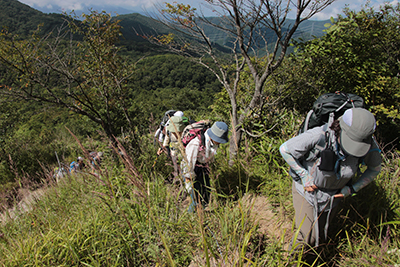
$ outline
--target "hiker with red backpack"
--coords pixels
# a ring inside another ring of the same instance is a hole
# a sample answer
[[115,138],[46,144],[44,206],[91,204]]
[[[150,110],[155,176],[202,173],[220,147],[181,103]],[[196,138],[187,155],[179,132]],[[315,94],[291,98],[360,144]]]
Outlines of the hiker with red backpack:
[[[290,174],[293,179],[292,187],[293,201],[295,212],[295,225],[299,233],[293,237],[291,248],[294,253],[303,250],[307,256],[307,250],[319,245],[320,241],[326,241],[329,224],[338,210],[338,205],[345,197],[353,195],[373,181],[380,172],[382,161],[379,148],[373,136],[376,126],[375,115],[363,108],[350,108],[345,111],[342,116],[323,125],[312,128],[292,138],[281,145],[280,150],[282,156],[290,167]],[[360,173],[359,167],[362,163],[368,166],[355,182],[351,181]]]
[[203,126],[198,132],[195,128],[195,123],[187,126],[188,129],[193,128],[186,134],[184,129],[182,141],[185,147],[185,154],[181,163],[182,175],[185,182],[185,187],[191,198],[191,204],[189,205],[188,212],[193,212],[200,203],[204,209],[209,204],[210,198],[210,190],[209,163],[213,161],[220,143],[221,144],[228,143],[228,127],[226,123],[219,121],[216,122],[208,129],[206,121],[201,121],[197,124]]

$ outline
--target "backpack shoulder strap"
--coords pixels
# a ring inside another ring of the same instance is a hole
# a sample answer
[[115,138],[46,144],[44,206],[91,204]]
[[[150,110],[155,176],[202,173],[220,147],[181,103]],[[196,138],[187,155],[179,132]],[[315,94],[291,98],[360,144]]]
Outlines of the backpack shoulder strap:
[[328,129],[328,124],[325,124],[322,129],[322,131],[316,144],[304,157],[306,161],[309,161],[316,158],[320,157],[320,154],[323,149],[324,151],[324,149],[326,145],[326,137],[325,135]]
[[376,146],[375,148],[370,148],[370,149],[367,153],[367,154],[360,158],[359,159],[359,164],[364,165],[366,165],[364,161],[366,156],[370,153],[373,152],[377,152],[381,153],[382,152],[377,143],[376,142],[375,138],[373,136],[372,138],[374,139],[372,139]]
[[311,117],[314,112],[312,108],[307,114],[304,122],[303,129],[300,129],[301,132],[304,132],[308,130],[308,128],[309,122]]

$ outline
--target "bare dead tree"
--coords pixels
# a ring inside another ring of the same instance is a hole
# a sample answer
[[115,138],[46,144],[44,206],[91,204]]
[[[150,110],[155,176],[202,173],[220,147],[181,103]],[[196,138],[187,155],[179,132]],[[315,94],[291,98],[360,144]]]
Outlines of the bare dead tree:
[[[255,109],[264,105],[263,89],[266,82],[279,67],[283,61],[291,39],[301,23],[311,18],[336,0],[261,0],[257,1],[251,0],[205,0],[204,4],[215,13],[217,17],[206,17],[202,12],[183,4],[174,4],[166,3],[166,8],[158,7],[159,14],[153,18],[174,30],[176,34],[171,34],[159,36],[147,36],[150,41],[166,47],[171,51],[185,56],[212,71],[229,95],[232,116],[233,132],[230,142],[230,150],[231,160],[235,156],[239,147],[242,134],[242,125],[246,117]],[[241,76],[245,70],[249,72],[254,82],[254,87],[251,91],[250,101],[239,111],[237,98]],[[231,40],[227,48],[231,50],[230,58],[222,57],[216,45],[204,30],[210,27],[224,35]],[[211,58],[213,63],[213,67],[204,60]],[[263,51],[263,56],[257,56],[259,51]]]

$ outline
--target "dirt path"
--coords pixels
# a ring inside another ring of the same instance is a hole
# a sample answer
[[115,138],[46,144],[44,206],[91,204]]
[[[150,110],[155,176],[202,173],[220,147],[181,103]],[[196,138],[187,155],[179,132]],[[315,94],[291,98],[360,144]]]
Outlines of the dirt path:
[[[291,231],[292,225],[291,221],[286,218],[282,218],[282,216],[276,213],[270,203],[267,197],[258,195],[252,195],[248,194],[243,197],[242,202],[246,209],[250,211],[250,215],[256,224],[258,224],[258,232],[265,235],[268,239],[275,240],[280,240],[283,236],[283,240],[285,248],[286,249],[291,239]],[[188,267],[197,267],[206,266],[203,252],[198,252],[198,255],[194,257],[194,258]],[[211,258],[210,261],[211,266],[230,266],[226,264],[228,264],[221,259],[217,260],[215,258]],[[238,255],[232,255],[231,259],[233,263],[235,261],[233,259],[237,258],[238,260]]]
[[6,211],[7,212],[0,213],[0,224],[4,224],[6,222],[11,219],[11,220],[15,219],[18,215],[18,214],[22,212],[29,211],[34,203],[38,201],[45,192],[47,188],[39,188],[39,189],[32,191],[28,189],[20,189],[18,193],[18,194],[22,196],[22,200],[17,204],[11,208]]
[[258,224],[259,226],[259,232],[265,234],[271,238],[280,238],[285,234],[285,240],[289,239],[290,232],[292,225],[290,221],[289,221],[281,215],[273,211],[274,210],[269,201],[267,197],[258,195],[245,195],[243,200],[251,211],[251,215]]

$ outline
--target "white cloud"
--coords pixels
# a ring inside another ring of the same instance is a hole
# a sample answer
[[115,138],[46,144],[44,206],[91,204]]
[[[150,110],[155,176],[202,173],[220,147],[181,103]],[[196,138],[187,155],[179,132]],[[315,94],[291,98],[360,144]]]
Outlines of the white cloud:
[[33,7],[38,7],[42,8],[45,7],[50,7],[48,6],[54,7],[58,6],[64,10],[81,10],[89,8],[92,6],[105,6],[109,7],[111,6],[129,9],[134,8],[150,8],[154,6],[154,3],[158,2],[158,0],[84,0],[86,1],[78,0],[21,0],[21,2]]
[[378,10],[380,6],[384,4],[384,3],[388,3],[392,5],[396,5],[398,1],[396,0],[390,2],[386,0],[370,0],[372,1],[365,0],[351,0],[353,1],[345,0],[338,0],[336,1],[321,12],[315,15],[312,19],[319,20],[324,20],[328,19],[332,17],[336,18],[338,14],[343,14],[343,9],[347,7],[351,10],[359,11],[361,9],[366,7],[367,3],[369,7],[373,7],[376,10]]
[[[176,1],[182,3],[189,4],[199,10],[205,11],[209,15],[216,15],[210,12],[204,7],[207,5],[205,0],[170,0],[172,1],[164,0],[84,0],[86,1],[78,0],[19,0],[22,2],[34,8],[47,8],[62,9],[67,12],[72,10],[81,11],[85,11],[94,6],[106,8],[106,12],[113,12],[112,8],[123,8],[129,10],[151,10],[155,4],[164,6],[163,2],[172,2]],[[315,15],[312,19],[321,20],[325,20],[331,17],[337,17],[338,14],[342,14],[343,9],[347,6],[351,9],[357,11],[364,7],[367,2],[376,9],[381,5],[390,1],[384,0],[337,0],[323,11]],[[389,2],[394,5],[397,4],[397,0]]]

